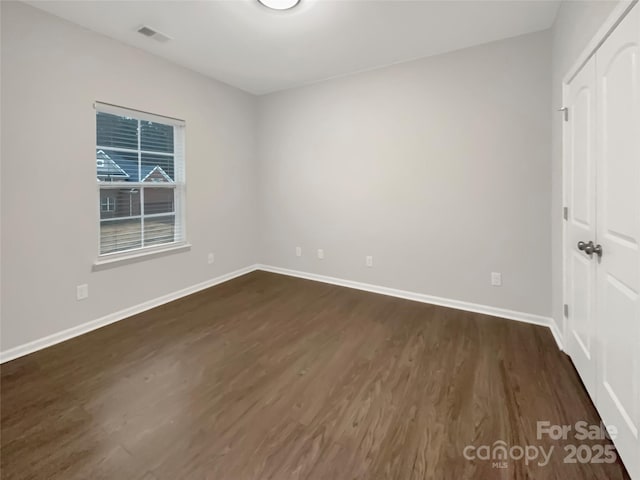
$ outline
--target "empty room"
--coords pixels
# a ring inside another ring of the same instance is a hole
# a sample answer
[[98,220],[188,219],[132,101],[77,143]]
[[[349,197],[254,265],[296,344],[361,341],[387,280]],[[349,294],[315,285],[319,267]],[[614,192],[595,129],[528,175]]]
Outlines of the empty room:
[[5,480],[494,480],[640,480],[640,4],[629,0],[0,0],[0,293],[0,479]]

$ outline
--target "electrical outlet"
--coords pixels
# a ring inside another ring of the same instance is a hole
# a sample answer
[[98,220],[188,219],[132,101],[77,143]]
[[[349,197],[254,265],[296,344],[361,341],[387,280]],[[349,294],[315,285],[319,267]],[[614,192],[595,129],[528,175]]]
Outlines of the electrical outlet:
[[497,272],[492,272],[491,275],[491,285],[494,286],[501,286],[502,284],[502,277],[501,273]]
[[296,247],[295,252],[297,257],[301,257],[302,255],[302,251],[301,247]]
[[324,250],[322,249],[318,249],[317,252],[318,259],[324,259]]
[[88,286],[87,284],[77,285],[77,299],[78,301],[86,299],[89,295]]
[[366,261],[365,259],[366,266],[370,268],[373,267],[373,257],[371,256],[366,256]]
[[213,264],[215,260],[215,256],[214,253],[209,253],[208,256],[208,264]]

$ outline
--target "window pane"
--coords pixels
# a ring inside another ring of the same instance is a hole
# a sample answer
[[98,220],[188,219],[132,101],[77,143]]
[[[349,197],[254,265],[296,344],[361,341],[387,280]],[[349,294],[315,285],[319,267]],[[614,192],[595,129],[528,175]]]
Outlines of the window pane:
[[174,139],[173,126],[145,121],[141,121],[141,150],[170,153],[174,153]]
[[105,113],[97,112],[97,146],[134,149],[138,149],[138,121],[134,119]]
[[113,181],[124,181],[139,182],[138,154],[134,152],[123,152],[106,149],[102,150],[98,149],[96,154],[97,176],[98,180],[106,182]]
[[145,215],[150,215],[162,213],[174,213],[174,188],[144,188],[144,209]]
[[[157,121],[140,120],[136,112],[110,107],[115,114],[98,111],[96,115],[96,175],[100,185],[98,203],[99,203],[101,240],[100,255],[171,243],[183,239],[182,218],[177,216],[176,204],[182,200],[183,191],[176,182],[176,170],[181,181],[182,163],[177,163],[181,170],[177,170],[175,161],[182,162],[183,127],[163,123],[159,116]],[[174,151],[179,148],[177,160]]]
[[139,189],[135,188],[113,189],[115,188],[100,188],[100,218],[103,219],[137,216],[141,215],[140,200],[141,195]]
[[148,154],[149,153],[143,153],[141,157],[142,169],[142,177],[141,181],[148,182],[159,182],[166,183],[175,181],[174,172],[174,157],[172,156]]
[[136,219],[114,220],[102,220],[100,224],[101,229],[100,234],[101,234],[100,253],[103,254],[112,253],[141,247],[141,218]]
[[175,234],[175,216],[145,218],[144,228],[145,242],[145,246],[157,245],[174,242]]

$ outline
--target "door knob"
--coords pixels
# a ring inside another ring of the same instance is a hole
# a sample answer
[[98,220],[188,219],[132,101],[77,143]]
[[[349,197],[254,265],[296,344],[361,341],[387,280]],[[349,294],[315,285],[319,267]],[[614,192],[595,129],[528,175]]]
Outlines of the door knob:
[[599,258],[601,258],[603,254],[603,247],[599,244],[594,247],[593,248],[593,253],[595,253],[597,254]]
[[579,241],[577,245],[577,247],[580,251],[584,251],[587,255],[592,255],[594,252],[596,247],[592,241],[587,242],[589,243],[582,242],[584,241]]
[[591,240],[587,243],[582,241],[578,241],[577,247],[580,251],[584,251],[587,255],[591,255],[595,252],[601,258],[603,254],[603,248],[600,244],[596,245]]

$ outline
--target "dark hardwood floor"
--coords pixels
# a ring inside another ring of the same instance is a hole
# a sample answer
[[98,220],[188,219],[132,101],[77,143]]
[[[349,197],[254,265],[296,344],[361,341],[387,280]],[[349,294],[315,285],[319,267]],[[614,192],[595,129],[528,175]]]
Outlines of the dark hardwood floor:
[[[582,419],[593,425],[600,421],[568,358],[558,350],[550,333],[545,328],[262,272],[253,273],[1,366],[1,479],[86,479],[147,480],[214,479],[218,480],[287,479],[620,479],[627,478],[621,463],[564,464],[565,445],[582,442],[536,439],[536,421],[573,425]],[[465,459],[465,446],[492,446],[501,439],[509,446],[555,447],[547,465],[510,459],[499,469],[491,460]]]

